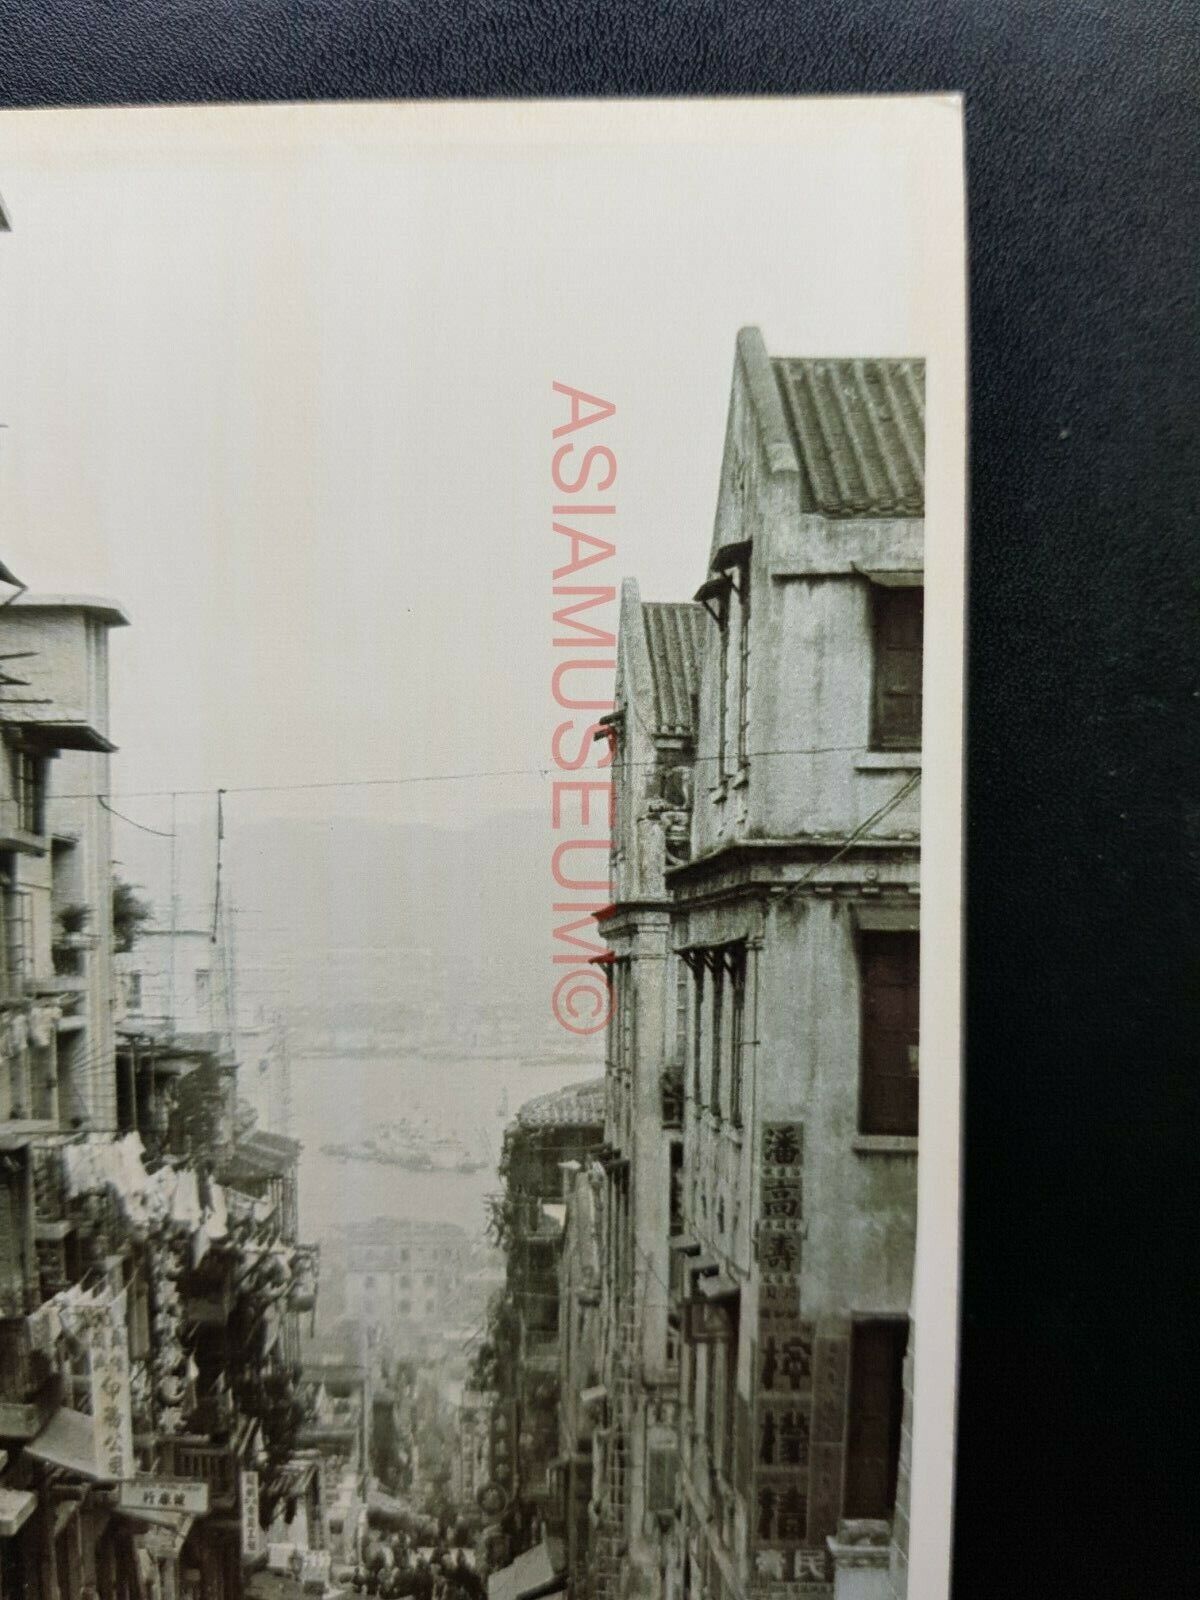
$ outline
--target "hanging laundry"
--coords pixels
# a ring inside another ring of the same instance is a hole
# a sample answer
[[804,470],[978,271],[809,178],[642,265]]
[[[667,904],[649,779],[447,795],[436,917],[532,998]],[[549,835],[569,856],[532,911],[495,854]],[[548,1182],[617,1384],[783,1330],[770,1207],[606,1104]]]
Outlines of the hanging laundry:
[[199,1228],[202,1218],[196,1174],[193,1168],[188,1167],[180,1170],[176,1175],[176,1183],[171,1205],[171,1215],[173,1221],[192,1230]]
[[29,1038],[36,1047],[44,1049],[49,1047],[54,1037],[56,1025],[61,1013],[57,1008],[45,1006],[35,1006],[29,1011],[28,1026]]

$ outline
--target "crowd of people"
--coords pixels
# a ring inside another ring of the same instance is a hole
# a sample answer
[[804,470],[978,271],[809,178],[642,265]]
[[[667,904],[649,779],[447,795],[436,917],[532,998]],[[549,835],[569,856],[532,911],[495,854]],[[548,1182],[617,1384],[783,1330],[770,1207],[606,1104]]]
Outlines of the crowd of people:
[[416,1600],[481,1600],[485,1593],[484,1583],[463,1549],[439,1544],[428,1550],[414,1550],[403,1533],[388,1540],[378,1540],[370,1548],[354,1571],[351,1583],[354,1592],[384,1600],[412,1597]]

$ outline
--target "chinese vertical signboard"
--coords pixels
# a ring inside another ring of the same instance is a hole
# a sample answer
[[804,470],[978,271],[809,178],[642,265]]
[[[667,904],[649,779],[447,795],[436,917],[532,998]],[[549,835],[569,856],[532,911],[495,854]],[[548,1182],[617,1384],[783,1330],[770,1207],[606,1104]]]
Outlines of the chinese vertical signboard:
[[758,1246],[760,1274],[753,1407],[753,1540],[755,1573],[759,1579],[792,1583],[821,1582],[825,1576],[825,1552],[808,1547],[813,1397],[814,1326],[800,1317],[800,1281],[802,1260],[804,1127],[797,1122],[774,1122],[762,1125]]
[[259,1477],[256,1471],[243,1471],[240,1475],[241,1541],[242,1555],[253,1560],[261,1555],[263,1547],[263,1533],[259,1523]]
[[88,1341],[90,1353],[91,1395],[95,1454],[98,1465],[107,1476],[118,1479],[133,1478],[136,1468],[132,1436],[130,1370],[126,1321],[126,1296],[123,1292],[88,1317]]

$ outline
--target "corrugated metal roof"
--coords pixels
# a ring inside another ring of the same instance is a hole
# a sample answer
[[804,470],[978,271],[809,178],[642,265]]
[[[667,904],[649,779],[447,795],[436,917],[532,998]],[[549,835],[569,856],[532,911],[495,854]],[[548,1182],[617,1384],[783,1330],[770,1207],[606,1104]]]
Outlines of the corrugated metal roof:
[[654,701],[654,731],[663,734],[687,734],[693,731],[696,697],[698,693],[705,614],[701,605],[689,602],[680,603],[644,602],[641,608],[649,661]]
[[886,517],[924,516],[925,376],[923,360],[774,358],[772,362],[804,473],[812,510],[831,517]]
[[531,1127],[553,1125],[580,1125],[603,1124],[605,1111],[605,1079],[601,1077],[538,1096],[525,1103],[518,1111],[515,1120],[521,1127]]

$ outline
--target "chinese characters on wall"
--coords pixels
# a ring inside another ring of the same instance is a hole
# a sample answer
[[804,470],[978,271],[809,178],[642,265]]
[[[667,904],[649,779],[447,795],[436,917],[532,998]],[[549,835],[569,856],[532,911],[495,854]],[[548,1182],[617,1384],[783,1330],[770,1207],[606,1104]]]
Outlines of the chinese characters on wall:
[[800,1280],[803,1238],[804,1127],[798,1122],[770,1122],[761,1127],[760,1194],[758,1242],[760,1282],[753,1399],[753,1500],[750,1536],[756,1577],[784,1582],[822,1581],[826,1575],[824,1551],[807,1549],[809,1524],[809,1482],[812,1445],[814,1326],[800,1317]]

